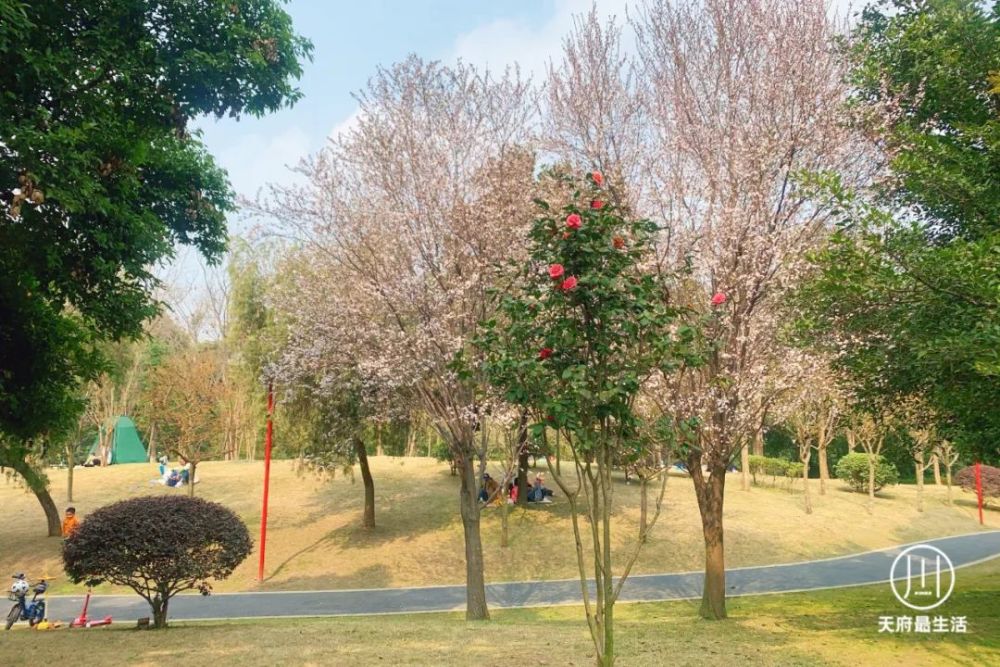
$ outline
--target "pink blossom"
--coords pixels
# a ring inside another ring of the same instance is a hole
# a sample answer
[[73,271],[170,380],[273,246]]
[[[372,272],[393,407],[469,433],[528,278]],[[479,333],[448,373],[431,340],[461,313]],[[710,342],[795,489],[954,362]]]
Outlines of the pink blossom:
[[560,263],[550,265],[549,270],[549,274],[552,279],[559,279],[564,273],[564,268]]
[[538,355],[538,360],[544,360],[550,358],[554,350],[546,347],[541,349]]
[[560,286],[562,290],[567,291],[574,289],[578,283],[576,276],[570,276],[565,280],[564,280]]
[[714,306],[718,306],[724,304],[728,298],[723,293],[719,292],[714,295],[711,300],[711,304]]
[[599,210],[603,208],[604,204],[605,203],[601,200],[593,200],[591,203],[591,208],[597,210]]
[[592,179],[596,186],[601,187],[603,184],[603,174],[599,171],[593,171],[591,175]]
[[575,229],[579,229],[582,221],[580,216],[575,213],[569,215],[566,219],[566,224],[568,228]]

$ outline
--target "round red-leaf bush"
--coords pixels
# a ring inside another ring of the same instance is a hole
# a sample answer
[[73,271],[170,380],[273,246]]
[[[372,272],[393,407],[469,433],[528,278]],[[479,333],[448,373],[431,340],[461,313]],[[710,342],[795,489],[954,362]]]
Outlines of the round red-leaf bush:
[[591,208],[597,210],[603,209],[604,203],[602,200],[594,200],[592,201],[591,202]]
[[582,223],[580,215],[574,213],[567,216],[566,220],[566,224],[568,228],[575,229],[579,229]]
[[538,360],[543,360],[547,359],[552,356],[553,350],[547,347],[541,349],[538,356]]
[[561,287],[562,290],[566,291],[574,289],[578,283],[576,276],[570,276],[562,282]]
[[114,503],[92,512],[63,544],[63,564],[71,581],[93,587],[104,582],[132,588],[151,605],[155,627],[165,628],[169,599],[183,590],[197,589],[207,595],[211,589],[210,580],[226,579],[253,550],[253,542],[244,523],[234,512],[219,504],[195,497],[165,495],[136,497]]
[[564,267],[560,264],[551,264],[549,267],[549,276],[553,279],[558,279],[563,276],[564,272]]
[[722,305],[726,302],[727,298],[724,294],[720,292],[714,295],[711,300],[711,304],[714,306]]
[[601,187],[603,184],[603,174],[599,171],[592,171],[591,177],[596,186]]
[[[980,465],[981,477],[981,482],[984,498],[1000,498],[1000,468],[987,465]],[[959,471],[955,476],[955,481],[963,490],[976,493],[975,472],[975,466],[969,466]]]

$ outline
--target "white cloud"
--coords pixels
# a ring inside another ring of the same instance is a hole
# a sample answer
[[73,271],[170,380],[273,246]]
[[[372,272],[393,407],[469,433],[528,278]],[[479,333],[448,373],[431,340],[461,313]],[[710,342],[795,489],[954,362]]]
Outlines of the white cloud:
[[288,169],[297,165],[300,160],[308,155],[312,148],[310,138],[300,127],[290,127],[272,135],[265,135],[258,133],[241,134],[235,142],[219,147],[213,147],[217,162],[227,170],[233,187],[239,196],[254,197],[259,189],[270,183],[287,183],[293,176]]
[[588,13],[595,4],[600,17],[617,16],[620,23],[624,21],[627,2],[623,0],[601,0],[595,3],[591,0],[558,0],[554,12],[548,20],[537,25],[508,19],[500,19],[476,28],[458,37],[454,46],[452,56],[480,66],[486,66],[495,71],[517,63],[523,72],[538,80],[544,75],[546,67],[550,60],[558,60],[562,49],[562,41],[571,30],[574,17]]

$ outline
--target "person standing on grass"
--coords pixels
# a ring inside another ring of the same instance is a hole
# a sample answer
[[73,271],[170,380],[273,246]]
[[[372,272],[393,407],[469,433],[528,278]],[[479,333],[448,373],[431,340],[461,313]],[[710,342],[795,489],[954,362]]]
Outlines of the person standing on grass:
[[62,523],[62,536],[64,539],[70,537],[79,527],[79,520],[76,516],[76,508],[71,506],[66,509],[65,513],[65,517]]

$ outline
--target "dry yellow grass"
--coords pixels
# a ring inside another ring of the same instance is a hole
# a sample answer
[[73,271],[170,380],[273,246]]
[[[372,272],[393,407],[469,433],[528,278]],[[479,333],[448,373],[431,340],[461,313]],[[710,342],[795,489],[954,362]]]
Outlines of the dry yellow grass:
[[[266,582],[257,585],[255,554],[227,581],[217,584],[216,591],[386,587],[464,582],[464,565],[461,526],[458,515],[458,481],[443,463],[421,458],[372,457],[377,499],[377,528],[370,532],[359,527],[362,485],[342,477],[330,482],[296,475],[290,461],[273,463]],[[730,567],[793,561],[855,552],[933,537],[973,532],[979,529],[971,499],[956,489],[957,505],[944,504],[944,488],[927,487],[926,512],[916,512],[914,487],[903,485],[887,489],[870,517],[865,510],[865,496],[848,492],[835,480],[826,496],[814,495],[815,514],[804,515],[800,491],[757,487],[744,493],[735,475],[728,483],[725,518],[727,563]],[[577,575],[566,500],[558,498],[555,504],[513,510],[510,519],[511,548],[499,548],[499,510],[484,509],[483,530],[487,577],[489,581],[571,578]],[[43,517],[35,498],[14,483],[0,481],[0,506],[5,514],[0,526],[0,573],[21,571],[54,579],[56,594],[80,590],[64,580],[59,556],[60,540],[44,537]],[[702,564],[701,530],[691,483],[687,478],[670,478],[662,516],[634,571],[641,573],[698,570]],[[246,521],[256,540],[259,528],[263,465],[259,463],[211,462],[200,465],[197,494],[229,506]],[[83,519],[95,508],[118,499],[152,493],[184,493],[148,483],[156,474],[154,465],[138,464],[76,471],[75,504]],[[620,549],[630,545],[638,516],[638,487],[620,482],[616,488],[616,528]],[[61,509],[65,504],[65,470],[49,470],[53,496]],[[1000,528],[1000,512],[987,511],[987,528]]]

